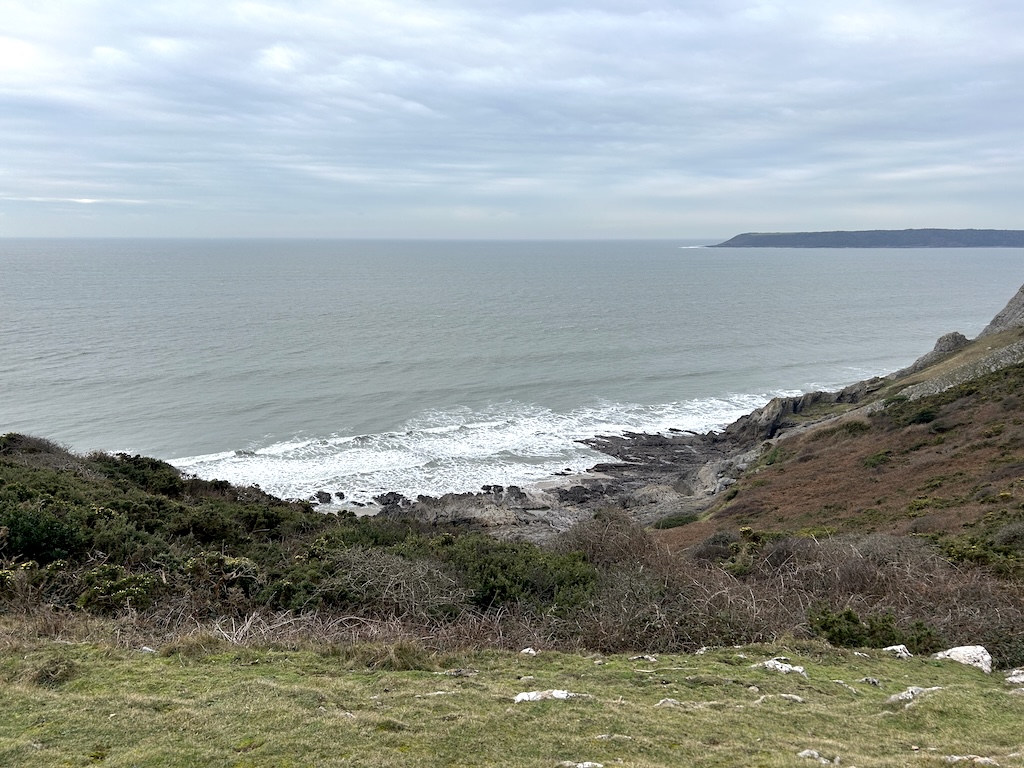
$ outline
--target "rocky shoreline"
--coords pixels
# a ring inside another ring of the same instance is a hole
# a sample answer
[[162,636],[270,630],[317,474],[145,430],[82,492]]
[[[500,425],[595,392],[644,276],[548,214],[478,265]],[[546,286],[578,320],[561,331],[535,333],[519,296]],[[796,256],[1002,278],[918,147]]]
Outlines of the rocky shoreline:
[[883,378],[872,378],[833,392],[813,392],[793,397],[776,398],[717,432],[700,433],[672,430],[667,434],[628,433],[616,436],[598,436],[580,442],[615,460],[598,464],[583,474],[554,479],[528,487],[490,485],[475,493],[450,493],[438,497],[420,496],[414,500],[393,492],[376,497],[380,516],[415,520],[427,524],[454,524],[483,529],[496,537],[544,541],[608,506],[622,509],[647,526],[669,516],[699,516],[707,512],[752,465],[781,438],[864,408],[880,408],[884,397],[894,392],[911,399],[940,391],[985,372],[1024,361],[1024,340],[1019,339],[1019,329],[1024,327],[1024,287],[973,342],[956,332],[941,336],[933,350],[908,367]]
[[452,493],[437,497],[421,496],[414,500],[393,492],[376,497],[380,516],[415,520],[428,524],[454,524],[481,528],[498,537],[543,541],[606,507],[622,508],[643,524],[651,524],[668,515],[699,515],[707,511],[715,502],[784,430],[791,418],[821,404],[856,403],[884,381],[876,378],[836,392],[814,392],[795,397],[777,398],[719,431],[703,433],[673,430],[666,434],[626,433],[622,435],[593,437],[580,442],[616,460],[599,463],[583,474],[547,481],[525,489],[517,486],[485,486],[480,492]]

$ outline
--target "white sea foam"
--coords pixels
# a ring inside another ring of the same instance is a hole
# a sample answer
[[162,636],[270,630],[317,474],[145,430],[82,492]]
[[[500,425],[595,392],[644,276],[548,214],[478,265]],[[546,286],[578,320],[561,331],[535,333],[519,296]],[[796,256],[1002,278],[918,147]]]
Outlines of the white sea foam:
[[566,413],[510,401],[476,411],[466,408],[425,411],[394,431],[365,435],[332,435],[317,439],[304,438],[271,444],[255,450],[224,452],[173,460],[174,465],[198,477],[223,479],[241,485],[256,484],[271,493],[288,498],[307,498],[317,491],[343,492],[347,501],[367,502],[382,492],[396,491],[410,497],[479,490],[483,484],[528,485],[564,472],[581,472],[608,458],[575,441],[597,435],[676,430],[706,431],[719,428],[766,402],[771,396],[794,393],[775,392],[702,399],[658,405],[601,402]]

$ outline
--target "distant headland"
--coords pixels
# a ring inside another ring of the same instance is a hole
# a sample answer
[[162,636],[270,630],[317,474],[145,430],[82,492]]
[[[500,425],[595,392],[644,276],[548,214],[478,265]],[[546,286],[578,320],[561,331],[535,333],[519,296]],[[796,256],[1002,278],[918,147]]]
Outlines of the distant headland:
[[789,248],[942,248],[965,247],[1024,247],[1024,230],[964,229],[908,229],[904,230],[876,230],[854,231],[745,233],[709,247],[766,247]]

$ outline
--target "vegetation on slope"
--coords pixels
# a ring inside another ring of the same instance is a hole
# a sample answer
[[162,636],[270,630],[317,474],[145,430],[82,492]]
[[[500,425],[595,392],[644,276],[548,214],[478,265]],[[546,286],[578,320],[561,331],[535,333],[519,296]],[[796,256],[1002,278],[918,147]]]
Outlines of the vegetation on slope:
[[[1002,666],[1024,663],[1024,610],[1017,570],[954,554],[945,539],[861,532],[823,536],[820,520],[813,531],[775,524],[767,516],[744,513],[757,526],[738,526],[731,507],[719,512],[724,528],[690,550],[673,552],[619,509],[607,508],[545,546],[497,540],[475,531],[376,518],[319,514],[304,504],[283,502],[258,490],[184,477],[165,463],[139,456],[76,456],[44,440],[8,434],[0,441],[0,609],[60,637],[64,625],[83,617],[110,617],[119,632],[159,646],[196,630],[257,625],[270,628],[259,639],[293,645],[306,631],[324,643],[419,638],[435,650],[534,645],[605,652],[693,650],[705,646],[819,636],[844,645],[908,644],[917,653],[965,643],[984,643]],[[882,426],[838,432],[822,442],[854,440]],[[1007,522],[991,529],[1007,547],[1017,547]],[[769,465],[781,469],[803,465],[794,458]],[[864,471],[888,473],[896,459]],[[884,417],[898,424],[898,406]]]
[[[731,489],[730,496],[710,516],[720,526],[752,526],[765,531],[814,531],[819,533],[887,533],[931,541],[942,555],[954,564],[983,566],[1006,577],[1020,579],[1024,571],[1024,366],[1016,365],[996,371],[930,396],[911,400],[896,394],[876,409],[863,409],[767,445],[759,463]],[[676,535],[676,544],[684,542],[682,529]]]

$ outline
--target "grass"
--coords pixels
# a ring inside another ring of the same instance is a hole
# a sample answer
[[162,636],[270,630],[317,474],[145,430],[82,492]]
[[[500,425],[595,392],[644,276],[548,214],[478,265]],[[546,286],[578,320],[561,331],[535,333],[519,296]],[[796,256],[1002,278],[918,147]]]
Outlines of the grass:
[[[437,766],[557,766],[563,761],[632,766],[787,766],[804,763],[795,755],[806,748],[857,766],[942,765],[944,756],[973,754],[994,758],[1002,765],[1024,765],[1024,697],[1010,694],[1000,675],[922,658],[901,661],[874,650],[866,658],[816,642],[795,641],[789,645],[714,649],[702,655],[664,655],[653,660],[542,652],[534,657],[493,650],[433,658],[436,670],[375,671],[366,665],[380,650],[314,653],[210,645],[210,653],[142,653],[95,644],[62,644],[40,641],[28,647],[9,643],[0,654],[4,715],[0,723],[0,764],[24,766]],[[563,688],[586,697],[513,704],[517,692]],[[780,654],[807,669],[807,678],[750,666]],[[911,685],[943,687],[906,708],[885,701]],[[881,687],[857,681],[876,677]]]

